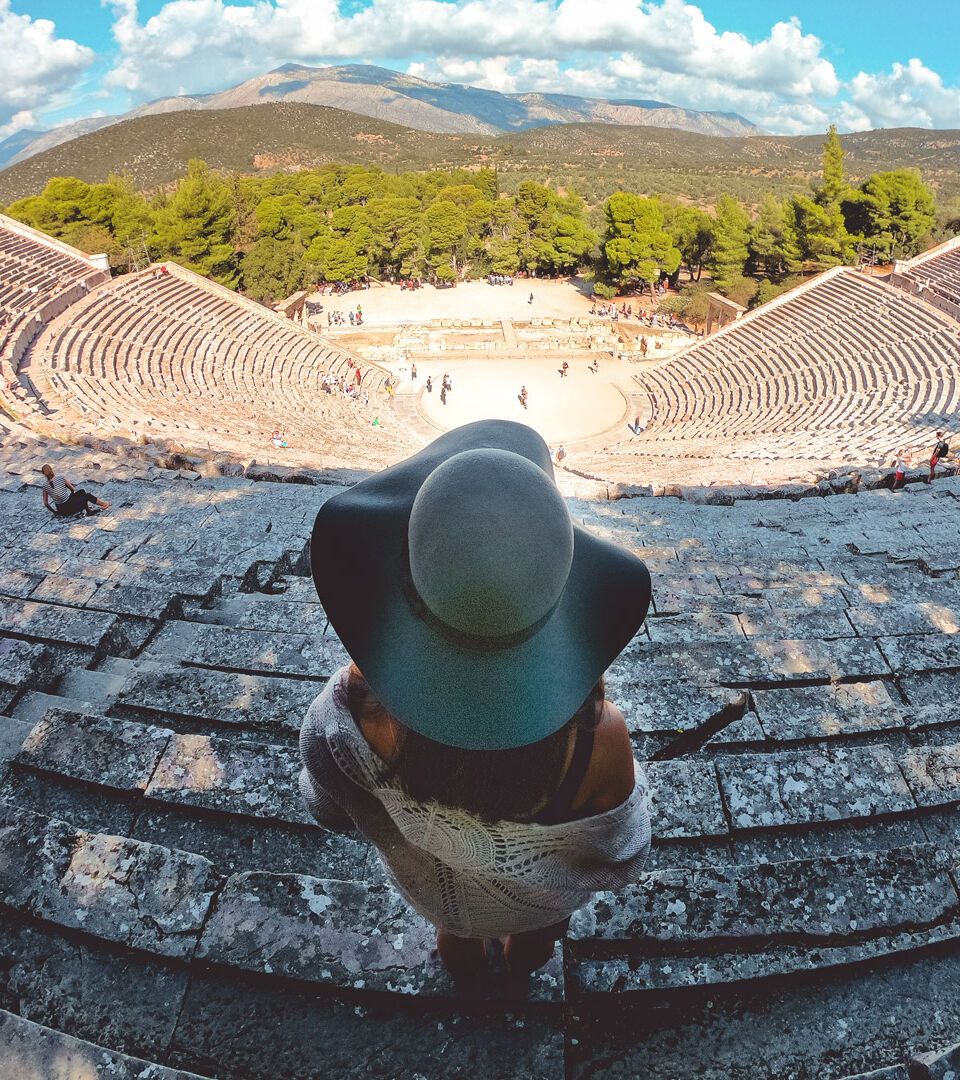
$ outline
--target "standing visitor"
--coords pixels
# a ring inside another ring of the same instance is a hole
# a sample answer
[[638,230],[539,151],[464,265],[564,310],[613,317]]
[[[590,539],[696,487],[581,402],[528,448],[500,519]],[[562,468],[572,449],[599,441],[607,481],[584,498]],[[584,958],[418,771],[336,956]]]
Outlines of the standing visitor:
[[560,467],[565,459],[566,455],[565,447],[561,444],[557,449],[555,457],[556,464]]
[[458,982],[469,983],[483,976],[488,963],[485,939],[501,939],[509,974],[523,977],[549,961],[573,914],[599,890],[615,890],[639,879],[650,848],[649,790],[620,710],[604,697],[603,673],[643,623],[650,600],[650,575],[639,558],[574,524],[555,485],[547,446],[524,425],[495,420],[476,423],[446,433],[415,456],[326,501],[316,518],[311,541],[311,564],[320,602],[353,661],[333,675],[308,710],[302,726],[300,788],[309,811],[322,825],[352,824],[377,849],[394,887],[415,910],[436,925],[439,958]]
[[935,474],[935,470],[938,463],[949,454],[949,446],[944,436],[943,431],[936,431],[937,441],[933,450],[929,463],[930,467],[928,483],[932,483]]
[[901,449],[896,456],[894,460],[894,473],[891,485],[891,490],[895,491],[903,487],[905,482],[905,472],[911,461],[911,456],[908,451]]
[[428,393],[432,393],[433,386],[432,385],[432,377],[428,375],[425,385],[426,390]]
[[416,381],[417,377],[418,377],[416,364],[412,362],[411,371],[411,381]]
[[534,298],[534,296],[532,292],[529,294],[528,301],[528,305],[532,305]]
[[445,406],[446,402],[447,389],[445,383],[441,388],[440,397],[440,402]]

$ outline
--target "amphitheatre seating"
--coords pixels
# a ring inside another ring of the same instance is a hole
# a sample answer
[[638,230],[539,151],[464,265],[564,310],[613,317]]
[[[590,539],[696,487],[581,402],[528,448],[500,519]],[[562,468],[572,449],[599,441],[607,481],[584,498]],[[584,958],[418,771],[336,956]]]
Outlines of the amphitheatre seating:
[[960,320],[960,238],[954,238],[908,261],[896,263],[891,280],[900,287],[921,297],[929,303],[943,310],[954,319]]
[[[600,896],[574,918],[569,937],[523,996],[490,988],[479,1002],[458,997],[431,955],[431,929],[399,901],[361,837],[320,828],[305,814],[296,789],[298,724],[311,698],[345,659],[307,576],[305,548],[316,509],[336,488],[180,474],[112,456],[13,438],[0,448],[0,658],[0,1010],[0,1076],[48,1052],[111,1063],[112,1075],[198,1076],[298,1080],[331,1076],[470,1075],[535,1078],[686,1075],[844,1077],[917,1059],[912,1076],[938,1075],[932,1059],[960,1038],[960,844],[960,725],[952,705],[960,688],[960,478],[884,493],[699,506],[669,498],[568,502],[583,526],[642,553],[654,578],[654,606],[646,625],[607,674],[608,693],[622,708],[653,788],[655,844],[648,871],[619,897]],[[56,524],[40,509],[35,469],[46,458],[114,503],[109,515]],[[741,719],[723,708],[747,694]]]
[[946,315],[902,291],[853,270],[837,268],[796,289],[667,360],[637,369],[633,379],[652,407],[652,420],[639,438],[577,462],[587,473],[619,479],[631,468],[636,482],[652,475],[638,476],[638,458],[683,461],[688,474],[699,462],[714,463],[714,474],[742,477],[747,462],[831,467],[843,464],[876,464],[904,446],[919,450],[932,446],[934,429],[951,425],[960,407],[960,327]]
[[[195,450],[222,450],[244,455],[277,455],[269,442],[271,431],[282,428],[300,463],[384,465],[414,445],[391,420],[391,409],[383,388],[388,373],[375,365],[354,360],[349,354],[264,308],[173,265],[165,275],[154,269],[120,277],[68,310],[38,337],[21,367],[43,402],[50,421],[77,432],[120,435],[139,440],[167,438]],[[362,377],[359,400],[324,392],[321,383],[325,374],[354,382],[359,365]]]
[[83,253],[0,214],[0,412],[16,418],[22,410],[23,391],[16,385],[20,359],[29,345],[46,323],[109,277],[109,273],[94,266]]

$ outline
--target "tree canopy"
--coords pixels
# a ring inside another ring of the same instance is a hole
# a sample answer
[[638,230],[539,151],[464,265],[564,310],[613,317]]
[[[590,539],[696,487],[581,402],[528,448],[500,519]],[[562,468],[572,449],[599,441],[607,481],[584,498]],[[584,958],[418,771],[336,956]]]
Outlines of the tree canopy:
[[665,228],[665,216],[661,201],[624,192],[617,192],[606,203],[606,230],[602,247],[603,257],[608,276],[622,286],[639,283],[654,284],[662,274],[671,275],[681,266],[681,252],[674,246],[672,238]]
[[170,259],[258,299],[272,302],[312,281],[422,277],[440,284],[493,273],[569,274],[584,269],[594,274],[599,294],[650,286],[664,276],[678,283],[682,268],[693,282],[710,272],[709,286],[746,301],[772,295],[789,277],[856,260],[858,246],[883,258],[907,257],[960,230],[960,201],[938,205],[918,172],[906,169],[874,173],[853,186],[846,179],[843,147],[833,127],[823,143],[821,176],[806,192],[779,199],[769,192],[748,207],[727,192],[705,207],[681,204],[677,199],[623,190],[589,208],[577,193],[522,179],[513,195],[503,193],[497,172],[484,168],[389,173],[375,166],[331,164],[315,169],[269,175],[220,174],[197,159],[175,185],[149,196],[135,190],[129,178],[115,176],[95,185],[70,177],[52,178],[40,194],[14,202],[6,211],[12,216],[84,250],[106,252],[116,272],[143,264],[144,259]]

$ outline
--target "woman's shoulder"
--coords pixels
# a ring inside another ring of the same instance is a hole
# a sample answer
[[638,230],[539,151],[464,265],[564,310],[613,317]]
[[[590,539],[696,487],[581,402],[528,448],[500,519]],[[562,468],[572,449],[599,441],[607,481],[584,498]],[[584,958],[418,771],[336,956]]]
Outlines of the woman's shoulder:
[[599,722],[594,733],[594,746],[586,776],[578,794],[577,804],[588,808],[594,813],[601,813],[621,805],[632,793],[635,782],[635,774],[633,750],[625,719],[618,707],[611,702],[605,700]]

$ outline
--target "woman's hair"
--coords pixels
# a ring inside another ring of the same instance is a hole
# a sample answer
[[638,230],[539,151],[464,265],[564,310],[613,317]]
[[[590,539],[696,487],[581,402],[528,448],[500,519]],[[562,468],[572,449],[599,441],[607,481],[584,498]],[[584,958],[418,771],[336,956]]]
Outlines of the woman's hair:
[[390,774],[398,779],[403,790],[419,802],[435,801],[448,806],[459,807],[489,821],[530,819],[546,804],[557,790],[569,748],[571,731],[576,728],[594,729],[599,723],[604,699],[604,683],[601,677],[574,715],[555,733],[533,744],[505,750],[471,750],[444,745],[416,732],[396,720],[377,700],[356,665],[351,665],[347,686],[347,703],[356,722],[389,719],[394,722],[397,736],[394,752],[388,764]]
[[53,467],[49,464],[44,464],[41,469],[41,473],[49,479],[52,479],[54,475],[54,471]]

